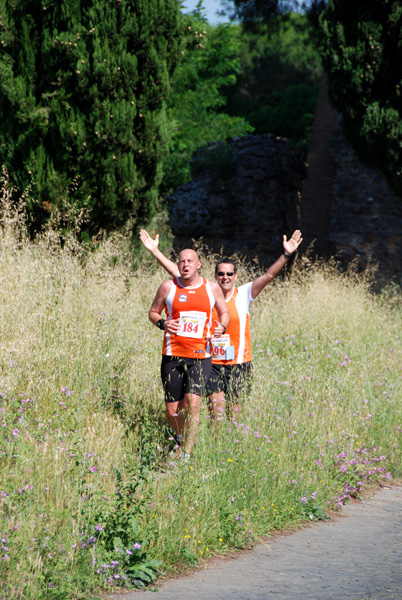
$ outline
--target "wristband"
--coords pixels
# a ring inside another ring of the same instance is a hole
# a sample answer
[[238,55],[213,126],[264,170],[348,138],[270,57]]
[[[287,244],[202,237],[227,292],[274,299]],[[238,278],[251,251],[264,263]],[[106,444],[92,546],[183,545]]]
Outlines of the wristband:
[[223,328],[224,329],[223,334],[227,333],[226,332],[226,328],[227,330],[226,326],[224,326],[221,322],[220,324]]
[[285,253],[287,252],[285,250],[283,253],[283,257],[284,256],[289,259],[290,257],[291,259],[292,254]]
[[157,324],[156,324],[158,328],[164,331],[164,329],[165,319],[162,319],[158,320]]

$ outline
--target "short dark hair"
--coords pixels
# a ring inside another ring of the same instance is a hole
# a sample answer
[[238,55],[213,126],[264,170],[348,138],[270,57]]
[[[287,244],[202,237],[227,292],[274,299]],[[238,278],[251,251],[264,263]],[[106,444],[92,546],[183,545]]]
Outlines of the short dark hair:
[[234,272],[237,273],[237,268],[236,263],[232,260],[226,257],[225,257],[221,259],[216,263],[215,271],[215,275],[218,272],[220,263],[221,264],[232,264]]

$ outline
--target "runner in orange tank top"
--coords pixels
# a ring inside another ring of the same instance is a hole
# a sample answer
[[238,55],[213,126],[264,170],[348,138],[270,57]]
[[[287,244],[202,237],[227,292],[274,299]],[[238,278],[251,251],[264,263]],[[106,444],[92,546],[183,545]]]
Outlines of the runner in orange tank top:
[[[202,265],[195,250],[185,250],[180,253],[178,267],[175,266],[177,276],[172,280],[166,281],[160,286],[149,311],[149,318],[151,322],[165,332],[164,337],[161,375],[165,393],[165,402],[167,418],[176,433],[183,441],[182,448],[176,457],[188,460],[195,441],[200,416],[201,396],[211,371],[212,363],[211,337],[221,337],[225,332],[230,320],[229,312],[222,291],[216,282],[208,281],[200,276],[198,272]],[[214,306],[219,320],[212,327],[212,310]],[[166,319],[161,318],[164,310],[166,314]]]
[[[264,274],[251,282],[236,288],[237,270],[235,263],[228,258],[223,258],[217,263],[215,271],[215,278],[223,293],[230,315],[230,322],[224,335],[213,340],[214,352],[211,376],[207,385],[207,390],[212,414],[218,419],[222,418],[226,410],[227,414],[232,415],[240,410],[241,403],[249,389],[252,372],[252,362],[250,332],[250,321],[249,308],[251,303],[261,292],[279,273],[302,242],[301,232],[297,229],[289,240],[283,235],[283,253],[276,262],[272,264]],[[158,249],[159,235],[153,240],[146,231],[142,230],[139,235],[143,244],[169,273],[176,277],[178,271],[177,266]],[[215,321],[217,315],[213,313],[212,317]]]
[[[212,321],[212,310],[215,303],[210,284],[205,278],[200,278],[200,282],[194,289],[190,289],[182,284],[180,278],[174,278],[171,283],[170,291],[164,306],[167,319],[180,319],[181,328],[176,335],[172,335],[167,331],[165,331],[162,354],[168,356],[176,356],[201,359],[208,358],[212,355],[211,335]],[[218,318],[217,312],[214,308],[216,318]],[[188,343],[191,338],[191,344]]]

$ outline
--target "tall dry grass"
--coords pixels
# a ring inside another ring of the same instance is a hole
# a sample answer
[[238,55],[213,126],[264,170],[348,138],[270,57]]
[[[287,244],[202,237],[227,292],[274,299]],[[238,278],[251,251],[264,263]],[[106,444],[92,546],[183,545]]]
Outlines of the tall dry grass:
[[[79,245],[73,233],[62,236],[50,227],[33,241],[26,234],[23,204],[16,211],[11,204],[7,181],[3,186],[0,238],[1,307],[0,404],[1,446],[0,513],[2,598],[87,598],[106,586],[141,585],[153,579],[160,559],[165,570],[184,568],[210,555],[248,546],[274,529],[297,527],[302,520],[326,518],[329,509],[337,509],[377,480],[401,475],[401,297],[397,289],[374,296],[369,281],[353,272],[340,274],[332,263],[297,265],[291,278],[277,278],[252,306],[252,332],[255,375],[253,389],[238,420],[212,423],[205,405],[192,463],[172,469],[167,456],[171,433],[165,423],[162,391],[159,379],[161,332],[147,322],[147,310],[165,274],[147,261],[135,271],[118,256],[122,247],[118,239],[101,241],[96,249]],[[213,260],[203,254],[203,274],[213,277]],[[252,275],[242,263],[238,274],[241,284]]]

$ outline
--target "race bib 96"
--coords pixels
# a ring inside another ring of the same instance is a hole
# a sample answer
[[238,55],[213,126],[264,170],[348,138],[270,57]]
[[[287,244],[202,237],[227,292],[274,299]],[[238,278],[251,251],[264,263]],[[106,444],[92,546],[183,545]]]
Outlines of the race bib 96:
[[219,358],[225,359],[226,350],[230,347],[230,334],[225,334],[221,336],[216,338],[215,337],[211,338],[213,349],[213,354],[215,358]]

